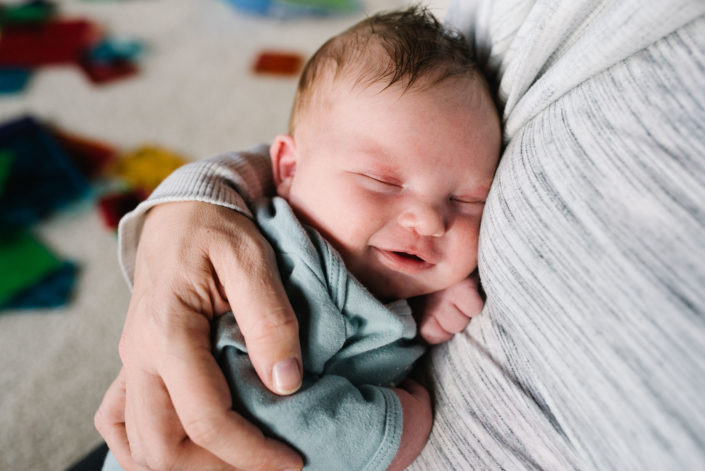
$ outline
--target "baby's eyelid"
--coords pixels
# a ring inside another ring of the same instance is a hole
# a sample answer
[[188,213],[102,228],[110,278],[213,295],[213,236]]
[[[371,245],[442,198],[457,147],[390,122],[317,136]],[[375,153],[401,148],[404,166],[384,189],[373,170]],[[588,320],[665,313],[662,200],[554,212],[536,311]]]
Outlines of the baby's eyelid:
[[395,180],[385,177],[379,176],[372,174],[363,173],[362,175],[368,178],[376,181],[385,185],[396,187],[401,187],[402,185],[401,183]]
[[451,196],[450,199],[455,202],[457,203],[464,204],[469,204],[484,205],[486,200],[469,198],[465,197]]

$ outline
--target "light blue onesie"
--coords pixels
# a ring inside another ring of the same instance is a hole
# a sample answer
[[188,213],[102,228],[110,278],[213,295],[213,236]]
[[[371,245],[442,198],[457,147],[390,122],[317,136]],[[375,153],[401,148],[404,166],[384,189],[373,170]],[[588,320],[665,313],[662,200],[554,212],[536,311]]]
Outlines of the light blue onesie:
[[[347,271],[341,258],[334,248],[313,229],[301,225],[284,199],[276,198],[259,200],[253,207],[253,212],[262,232],[272,245],[276,254],[282,281],[298,319],[304,371],[303,385],[297,393],[284,397],[275,395],[264,388],[249,361],[242,336],[231,313],[221,316],[215,322],[213,332],[214,353],[223,369],[232,392],[234,408],[260,427],[267,435],[278,438],[292,446],[304,456],[304,471],[386,470],[397,452],[402,432],[402,413],[398,398],[389,388],[397,384],[408,374],[414,363],[425,351],[415,340],[416,326],[407,303],[401,300],[385,305],[379,301]],[[119,468],[110,454],[103,470]]]

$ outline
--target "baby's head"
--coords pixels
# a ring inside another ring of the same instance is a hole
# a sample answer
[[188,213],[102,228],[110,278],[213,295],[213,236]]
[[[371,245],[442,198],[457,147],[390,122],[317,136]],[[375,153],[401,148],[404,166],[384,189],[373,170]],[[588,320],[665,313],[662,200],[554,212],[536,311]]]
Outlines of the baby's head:
[[477,266],[477,241],[481,214],[498,160],[500,148],[500,124],[487,84],[475,64],[471,53],[461,36],[448,31],[424,9],[412,9],[372,16],[325,43],[307,63],[300,80],[290,120],[289,134],[277,136],[270,150],[278,194],[288,200],[300,218],[320,231],[340,252],[348,267],[372,293],[383,299],[418,296],[449,287],[469,275]]

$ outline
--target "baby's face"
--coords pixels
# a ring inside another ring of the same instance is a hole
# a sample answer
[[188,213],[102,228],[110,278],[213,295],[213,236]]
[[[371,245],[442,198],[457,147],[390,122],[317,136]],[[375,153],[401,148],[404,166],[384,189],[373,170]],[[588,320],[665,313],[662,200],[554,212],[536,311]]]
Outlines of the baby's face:
[[349,270],[374,294],[381,299],[404,298],[430,293],[452,285],[469,275],[477,266],[477,243],[481,215],[497,164],[500,148],[499,121],[490,97],[481,86],[466,79],[446,80],[428,90],[410,90],[404,93],[396,85],[384,90],[380,84],[354,88],[346,83],[338,83],[325,100],[314,103],[299,121],[293,136],[279,136],[271,149],[279,195],[286,197],[300,218],[320,231],[340,252]]

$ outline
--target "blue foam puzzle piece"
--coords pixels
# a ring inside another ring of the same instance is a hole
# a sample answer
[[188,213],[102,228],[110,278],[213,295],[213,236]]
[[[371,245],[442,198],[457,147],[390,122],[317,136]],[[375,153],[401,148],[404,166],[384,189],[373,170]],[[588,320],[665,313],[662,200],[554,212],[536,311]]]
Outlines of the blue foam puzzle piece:
[[67,304],[71,295],[77,275],[78,269],[77,265],[71,262],[67,261],[61,264],[57,269],[50,273],[38,283],[30,287],[14,296],[6,303],[0,307],[0,309],[22,309],[51,308],[63,306]]
[[52,212],[65,206],[72,202],[89,194],[90,186],[75,165],[47,129],[31,117],[24,117],[0,126],[0,149],[8,149],[14,157],[8,178],[5,183],[4,191],[0,196],[0,231],[29,225]]
[[321,17],[345,14],[354,13],[360,10],[359,0],[225,0],[239,10],[247,13],[284,19],[302,17]]
[[32,74],[31,70],[18,68],[10,68],[0,67],[0,94],[9,94],[22,92],[26,86]]
[[95,46],[88,52],[88,60],[95,63],[110,64],[117,62],[136,62],[143,51],[144,47],[142,43],[136,40],[125,39],[110,37],[106,37]]

